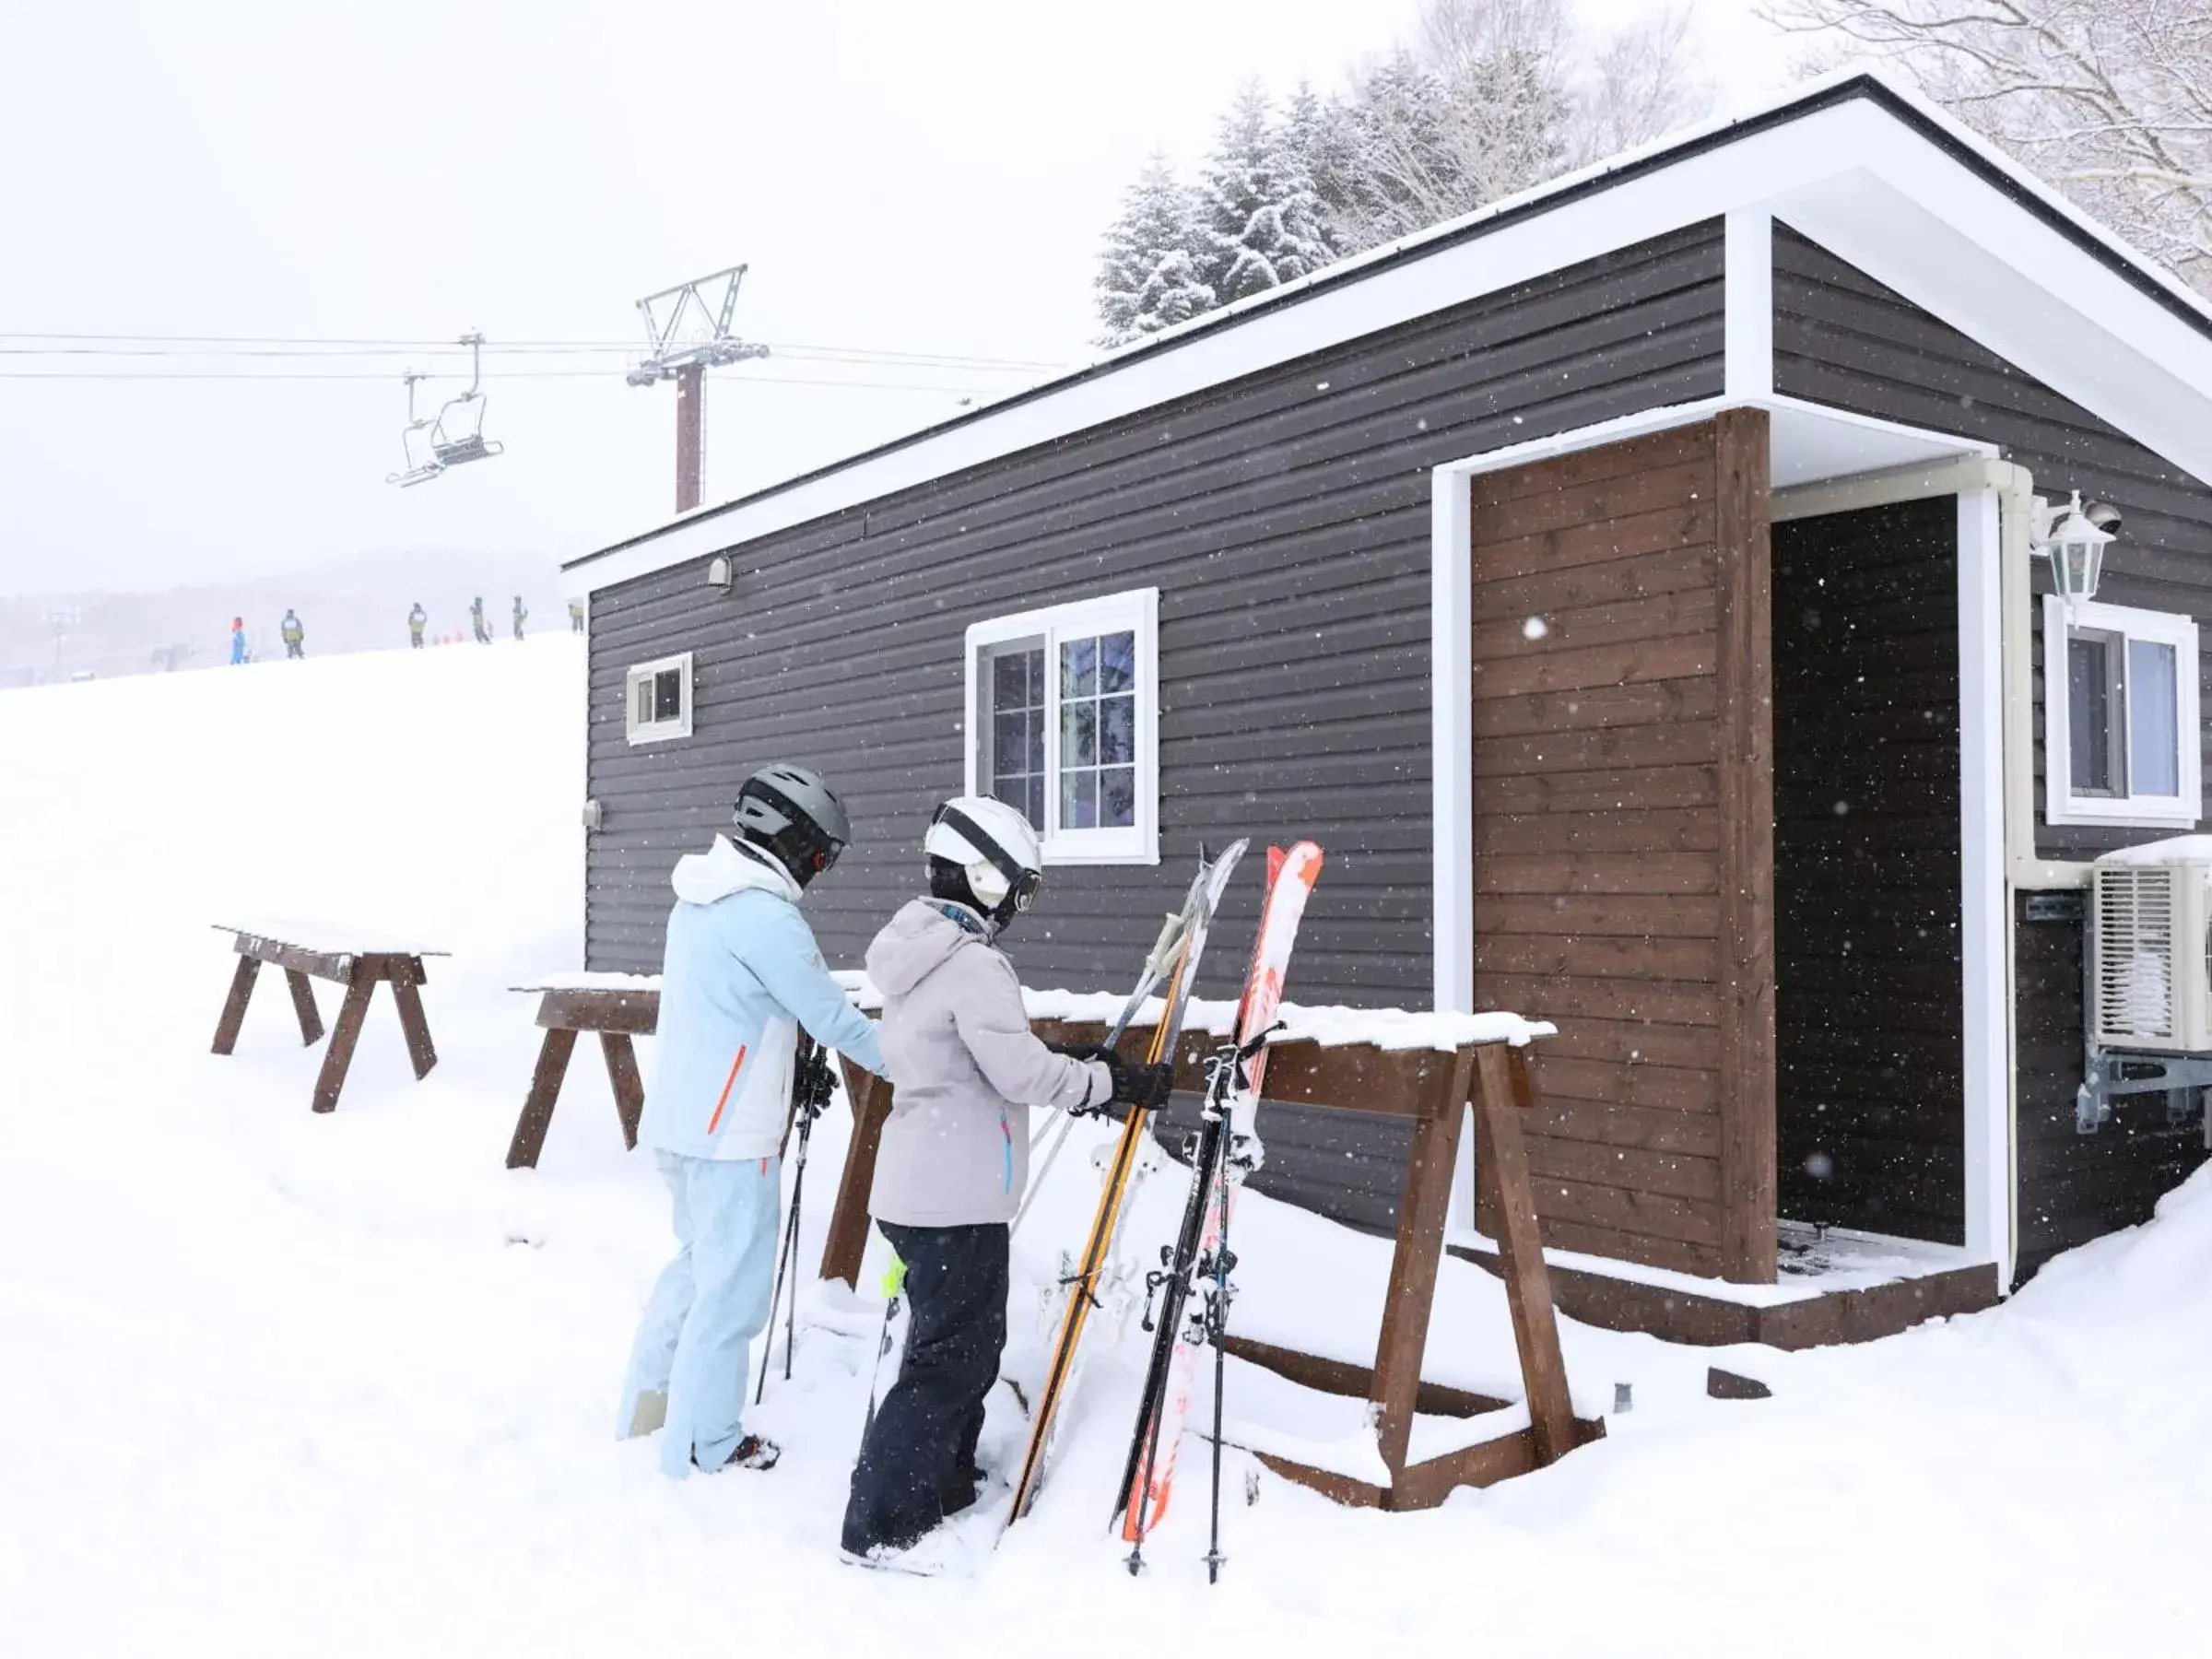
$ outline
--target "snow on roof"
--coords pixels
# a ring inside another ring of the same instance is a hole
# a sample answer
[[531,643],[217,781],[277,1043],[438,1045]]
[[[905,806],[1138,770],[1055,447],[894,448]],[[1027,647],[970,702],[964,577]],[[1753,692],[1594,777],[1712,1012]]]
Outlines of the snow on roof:
[[[2159,331],[2090,284],[2055,282],[2074,316],[2124,347],[2130,361],[2104,374],[2085,366],[2100,359],[2041,305],[1983,342],[2193,471],[2212,474],[2212,459],[2166,433],[2211,424],[2196,384],[2212,382],[2212,306],[1925,99],[1877,73],[1855,69],[1816,79],[1779,98],[1710,120],[1148,336],[1037,386],[714,507],[700,509],[569,562],[597,590],[1034,446],[1700,220],[1763,203],[1778,212],[1798,196],[1813,228],[1852,224],[1895,241],[1944,227],[1989,256],[2019,267],[2037,262],[2001,214],[1954,226],[1956,202],[1931,202],[1924,227],[1878,189],[1937,172],[1918,156],[1876,158],[1865,129],[1747,153],[1743,165],[1693,165],[1764,135],[1777,143],[1783,131],[1848,107],[1872,108],[1951,160],[2104,273],[2194,335],[2203,363],[2175,361],[2174,340],[2141,337]],[[1465,265],[1453,252],[1508,229],[1570,218],[1574,205],[1641,180],[1658,195],[1637,211],[1608,206],[1609,229],[1538,237],[1546,247]],[[1924,251],[1967,304],[2003,309],[1987,284],[1933,249]],[[2170,385],[2128,397],[2130,376],[2161,366],[2190,394],[2180,407]]]

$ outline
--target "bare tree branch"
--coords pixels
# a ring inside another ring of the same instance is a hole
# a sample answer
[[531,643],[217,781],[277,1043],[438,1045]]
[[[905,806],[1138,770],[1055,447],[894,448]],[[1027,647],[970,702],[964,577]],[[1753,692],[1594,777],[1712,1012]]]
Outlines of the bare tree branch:
[[2212,290],[2212,9],[2202,0],[1771,0],[1762,15],[1786,29],[1895,64],[1952,112],[2039,171],[2083,207],[2208,293]]

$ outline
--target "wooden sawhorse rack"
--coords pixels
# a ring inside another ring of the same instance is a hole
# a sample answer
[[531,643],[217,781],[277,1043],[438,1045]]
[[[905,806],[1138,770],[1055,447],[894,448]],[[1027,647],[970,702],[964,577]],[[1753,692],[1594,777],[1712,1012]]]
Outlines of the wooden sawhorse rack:
[[432,950],[383,948],[334,949],[319,929],[313,945],[289,941],[273,931],[217,924],[219,930],[232,934],[239,960],[211,1047],[216,1055],[232,1054],[261,966],[265,962],[283,969],[304,1043],[312,1045],[324,1034],[310,981],[318,977],[347,987],[312,1098],[313,1112],[334,1112],[349,1069],[376,984],[389,984],[417,1080],[424,1078],[438,1062],[418,991],[427,981],[424,958],[446,953]]
[[[1521,1121],[1536,1100],[1524,1049],[1489,1041],[1449,1051],[1296,1041],[1271,1047],[1264,1100],[1412,1118],[1414,1137],[1375,1360],[1366,1368],[1230,1335],[1227,1351],[1320,1391],[1367,1398],[1374,1407],[1380,1452],[1391,1481],[1382,1487],[1267,1453],[1255,1453],[1267,1467],[1339,1501],[1390,1510],[1433,1508],[1459,1486],[1485,1486],[1545,1465],[1604,1432],[1603,1421],[1574,1417],[1541,1243]],[[1529,1422],[1465,1449],[1413,1465],[1406,1463],[1416,1411],[1472,1418],[1513,1403],[1422,1382],[1419,1372],[1434,1304],[1453,1168],[1466,1107],[1474,1108],[1478,1176],[1488,1213],[1494,1205]],[[889,1086],[848,1063],[845,1077],[856,1120],[821,1265],[821,1276],[856,1285],[869,1225],[866,1205],[891,1092]],[[1185,1032],[1175,1059],[1178,1089],[1202,1089],[1205,1061],[1219,1040],[1204,1032]],[[1034,1030],[1047,1042],[1096,1042],[1105,1034],[1103,1025],[1040,1020]]]
[[635,1149],[644,1092],[631,1039],[656,1031],[660,994],[656,984],[633,982],[604,985],[569,984],[516,986],[513,990],[542,994],[535,1023],[546,1033],[506,1159],[508,1169],[536,1166],[577,1038],[582,1032],[597,1033],[627,1147]]

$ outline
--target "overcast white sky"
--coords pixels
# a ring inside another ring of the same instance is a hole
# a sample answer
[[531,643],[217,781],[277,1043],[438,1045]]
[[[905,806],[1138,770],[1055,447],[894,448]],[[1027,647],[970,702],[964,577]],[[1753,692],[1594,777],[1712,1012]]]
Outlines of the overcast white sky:
[[[639,295],[739,259],[751,264],[738,320],[747,336],[784,345],[1074,363],[1088,356],[1095,246],[1124,182],[1154,146],[1185,159],[1204,150],[1215,113],[1244,76],[1334,86],[1347,65],[1406,31],[1418,0],[1128,0],[1086,7],[1018,0],[845,0],[832,7],[735,0],[0,0],[0,332],[423,340],[481,327],[493,341],[628,341]],[[190,360],[27,357],[0,338],[0,593],[215,580],[385,547],[581,550],[648,526],[672,504],[673,388],[629,389],[615,360],[596,378],[490,380],[488,431],[509,453],[410,490],[391,488],[405,402],[394,359]],[[717,500],[952,411],[962,388],[1005,382],[971,370],[839,368],[789,354],[716,375],[710,392],[706,498]],[[1701,0],[1700,29],[1714,77],[1737,99],[1785,82],[1788,53],[1738,0]],[[20,378],[197,368],[382,376],[300,382]],[[892,391],[764,382],[828,375],[957,389]],[[1582,0],[1592,19],[1634,16],[1644,0]]]

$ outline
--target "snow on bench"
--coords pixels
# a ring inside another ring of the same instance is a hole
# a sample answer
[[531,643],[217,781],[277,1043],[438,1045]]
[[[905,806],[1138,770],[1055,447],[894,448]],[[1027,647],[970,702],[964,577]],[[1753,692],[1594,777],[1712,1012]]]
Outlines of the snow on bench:
[[261,918],[241,923],[213,923],[216,930],[229,933],[244,940],[288,946],[308,954],[341,958],[375,955],[415,958],[449,955],[447,951],[403,935],[387,934],[376,929],[323,920]]

